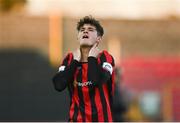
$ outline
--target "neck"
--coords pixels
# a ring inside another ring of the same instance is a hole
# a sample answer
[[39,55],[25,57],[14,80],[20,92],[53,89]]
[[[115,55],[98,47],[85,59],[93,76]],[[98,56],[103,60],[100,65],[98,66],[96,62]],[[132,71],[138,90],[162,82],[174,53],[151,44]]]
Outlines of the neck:
[[80,47],[81,53],[81,62],[87,62],[88,60],[89,50],[90,52],[91,46],[82,46]]

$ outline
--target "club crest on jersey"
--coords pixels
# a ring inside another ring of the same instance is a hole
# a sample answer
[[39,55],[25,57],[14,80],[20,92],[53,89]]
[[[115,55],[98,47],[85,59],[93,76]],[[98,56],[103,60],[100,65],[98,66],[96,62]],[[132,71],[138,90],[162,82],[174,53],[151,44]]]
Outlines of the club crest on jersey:
[[103,68],[109,72],[110,72],[111,75],[113,71],[113,68],[111,64],[107,62],[104,62],[102,66]]

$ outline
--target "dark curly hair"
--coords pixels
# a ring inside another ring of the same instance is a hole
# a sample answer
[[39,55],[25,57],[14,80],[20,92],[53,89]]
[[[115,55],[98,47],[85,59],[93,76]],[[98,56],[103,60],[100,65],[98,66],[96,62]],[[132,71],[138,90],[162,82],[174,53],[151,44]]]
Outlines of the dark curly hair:
[[80,31],[80,28],[85,24],[89,24],[93,26],[95,26],[95,27],[97,31],[98,36],[103,36],[104,32],[103,28],[100,24],[99,21],[98,21],[91,16],[85,16],[84,18],[80,19],[80,20],[77,24],[77,30]]

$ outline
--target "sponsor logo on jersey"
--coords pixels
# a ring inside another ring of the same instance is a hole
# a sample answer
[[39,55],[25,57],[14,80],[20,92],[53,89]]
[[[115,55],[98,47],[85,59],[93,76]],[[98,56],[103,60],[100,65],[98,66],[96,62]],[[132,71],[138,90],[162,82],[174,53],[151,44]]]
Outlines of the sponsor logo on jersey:
[[92,85],[92,82],[91,81],[83,82],[79,82],[75,81],[74,83],[76,87],[76,85],[82,87]]

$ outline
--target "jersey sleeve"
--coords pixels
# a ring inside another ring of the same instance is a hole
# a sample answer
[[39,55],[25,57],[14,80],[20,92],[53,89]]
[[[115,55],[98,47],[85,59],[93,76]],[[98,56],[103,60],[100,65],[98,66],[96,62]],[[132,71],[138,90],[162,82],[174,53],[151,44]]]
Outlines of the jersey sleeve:
[[111,77],[114,70],[114,60],[112,56],[106,51],[104,51],[100,54],[99,58],[92,57],[88,57],[88,81],[92,81],[92,83],[96,85],[98,84],[102,84],[108,81]]
[[100,57],[100,62],[99,66],[101,75],[100,76],[100,82],[102,83],[107,82],[111,78],[114,71],[114,65],[115,67],[114,58],[106,51],[104,51]]
[[72,53],[69,53],[64,59],[62,63],[59,68],[58,72],[54,75],[53,79],[53,83],[55,88],[57,91],[61,91],[65,89],[67,86],[69,82],[73,81],[73,78],[78,62],[79,61],[73,60],[73,56]]

